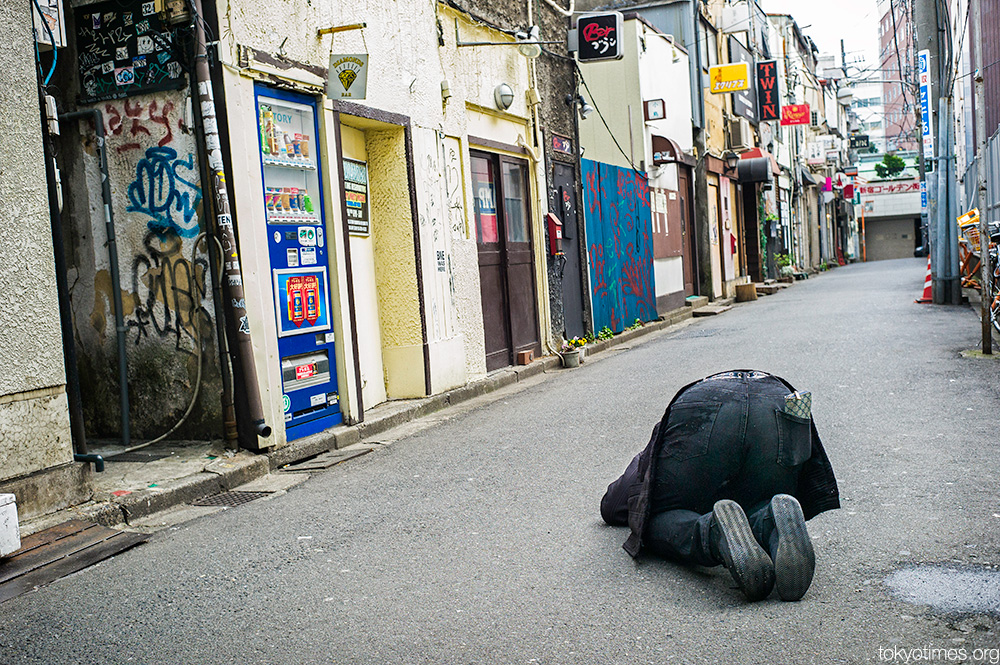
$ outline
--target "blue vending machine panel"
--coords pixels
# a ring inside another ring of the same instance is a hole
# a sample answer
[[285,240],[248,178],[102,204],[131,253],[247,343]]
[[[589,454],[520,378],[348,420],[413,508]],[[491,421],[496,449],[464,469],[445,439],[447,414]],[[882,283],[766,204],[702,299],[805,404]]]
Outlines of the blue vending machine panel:
[[257,85],[256,94],[259,142],[264,189],[262,200],[265,211],[282,380],[284,414],[287,440],[292,440],[318,432],[342,422],[339,400],[329,278],[328,243],[325,234],[322,182],[316,143],[318,132],[315,99]]

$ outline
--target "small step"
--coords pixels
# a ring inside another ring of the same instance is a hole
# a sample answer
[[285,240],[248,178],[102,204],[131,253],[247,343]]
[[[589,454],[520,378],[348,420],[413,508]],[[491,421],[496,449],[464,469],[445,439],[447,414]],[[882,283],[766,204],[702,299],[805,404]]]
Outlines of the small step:
[[685,300],[686,305],[695,309],[703,307],[708,305],[709,301],[707,297],[703,296],[688,296]]
[[732,305],[706,305],[708,306],[701,307],[693,311],[692,314],[695,317],[701,317],[718,315],[733,308]]
[[756,286],[756,291],[758,295],[772,295],[778,292],[779,288],[776,284],[759,284],[759,282]]

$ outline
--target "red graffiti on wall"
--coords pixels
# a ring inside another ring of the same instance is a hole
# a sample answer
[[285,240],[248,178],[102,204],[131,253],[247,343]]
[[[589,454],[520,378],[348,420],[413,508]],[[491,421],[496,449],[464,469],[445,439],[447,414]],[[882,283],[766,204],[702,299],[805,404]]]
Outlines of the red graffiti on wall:
[[[146,105],[141,102],[133,102],[126,99],[121,109],[110,103],[105,105],[106,132],[110,136],[122,138],[126,140],[115,148],[118,153],[134,150],[142,150],[143,146],[137,138],[143,136],[148,137],[159,136],[157,147],[163,147],[173,142],[174,136],[171,126],[172,122],[170,115],[175,109],[174,103],[169,101],[163,103],[162,108],[155,99]],[[179,117],[175,123],[182,132],[185,128],[183,120]]]

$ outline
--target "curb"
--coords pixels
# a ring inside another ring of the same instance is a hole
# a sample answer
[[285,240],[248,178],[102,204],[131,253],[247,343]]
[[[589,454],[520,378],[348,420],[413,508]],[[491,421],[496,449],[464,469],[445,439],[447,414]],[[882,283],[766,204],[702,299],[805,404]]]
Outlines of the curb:
[[[68,509],[78,516],[108,527],[127,525],[137,520],[178,505],[229,490],[262,477],[282,467],[328,451],[354,445],[400,425],[490,393],[560,367],[562,362],[558,355],[549,355],[539,359],[529,365],[502,369],[466,385],[430,397],[387,403],[390,410],[358,424],[338,426],[330,430],[297,440],[284,447],[264,454],[240,453],[233,458],[221,458],[199,473],[163,483],[157,487],[139,490],[120,497],[95,496],[91,502]],[[587,347],[587,358],[617,346],[667,329],[693,317],[693,308],[685,307],[670,312],[662,319],[632,330],[626,330],[611,339],[599,341]]]

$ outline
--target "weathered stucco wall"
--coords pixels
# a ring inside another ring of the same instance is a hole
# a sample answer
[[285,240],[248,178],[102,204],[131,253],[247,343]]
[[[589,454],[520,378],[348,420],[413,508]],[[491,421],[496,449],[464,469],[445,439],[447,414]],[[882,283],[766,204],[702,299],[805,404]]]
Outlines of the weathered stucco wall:
[[[156,437],[172,427],[187,407],[197,386],[199,391],[193,412],[173,437],[205,439],[221,435],[220,378],[207,244],[195,242],[203,230],[202,192],[189,90],[185,87],[78,107],[99,110],[103,115],[126,339],[132,434],[137,439]],[[101,180],[94,129],[90,120],[65,124],[58,152],[67,197],[64,224],[87,434],[92,438],[117,438],[120,434],[119,388],[113,296]],[[69,46],[60,52],[58,81],[61,110],[75,110],[80,88],[75,40],[74,12],[67,7]]]
[[6,222],[0,225],[0,290],[4,297],[0,313],[0,481],[72,461],[58,303],[56,292],[50,220],[34,64],[34,44],[28,2],[0,3],[0,105],[11,120],[0,134],[0,153],[9,157],[0,168],[0,199],[6,202]]
[[[510,38],[475,24],[441,4],[427,0],[408,0],[394,3],[366,2],[356,6],[331,3],[217,2],[224,61],[235,66],[239,61],[239,46],[248,46],[273,55],[280,53],[290,60],[327,68],[330,54],[369,52],[368,95],[359,105],[407,117],[410,123],[421,250],[418,264],[404,238],[413,238],[409,201],[394,224],[408,225],[409,235],[396,235],[390,248],[376,236],[380,309],[387,376],[392,378],[391,364],[423,361],[414,352],[422,339],[411,339],[414,323],[419,334],[419,310],[414,308],[416,274],[422,275],[427,337],[430,348],[432,391],[444,390],[485,374],[484,335],[480,300],[477,248],[470,218],[468,162],[468,106],[495,109],[492,90],[503,81],[515,90],[514,103],[506,115],[526,124],[529,113],[524,97],[528,86],[528,66],[516,48],[456,48],[454,27],[457,16],[463,41],[493,41]],[[393,155],[396,160],[386,194],[398,198],[412,186],[406,179],[404,148],[370,130],[366,135],[370,166],[379,160],[379,150]],[[311,28],[355,23],[364,18],[368,28],[318,37]],[[273,25],[310,25],[310,30],[291,31],[275,30]],[[376,174],[372,173],[372,205],[380,205]],[[389,348],[404,349],[405,360],[391,361]],[[441,83],[448,80],[452,96],[446,103],[442,100]],[[410,260],[395,264],[395,254],[409,254]],[[531,133],[524,129],[521,138],[531,141]],[[402,307],[401,320],[392,313]]]

